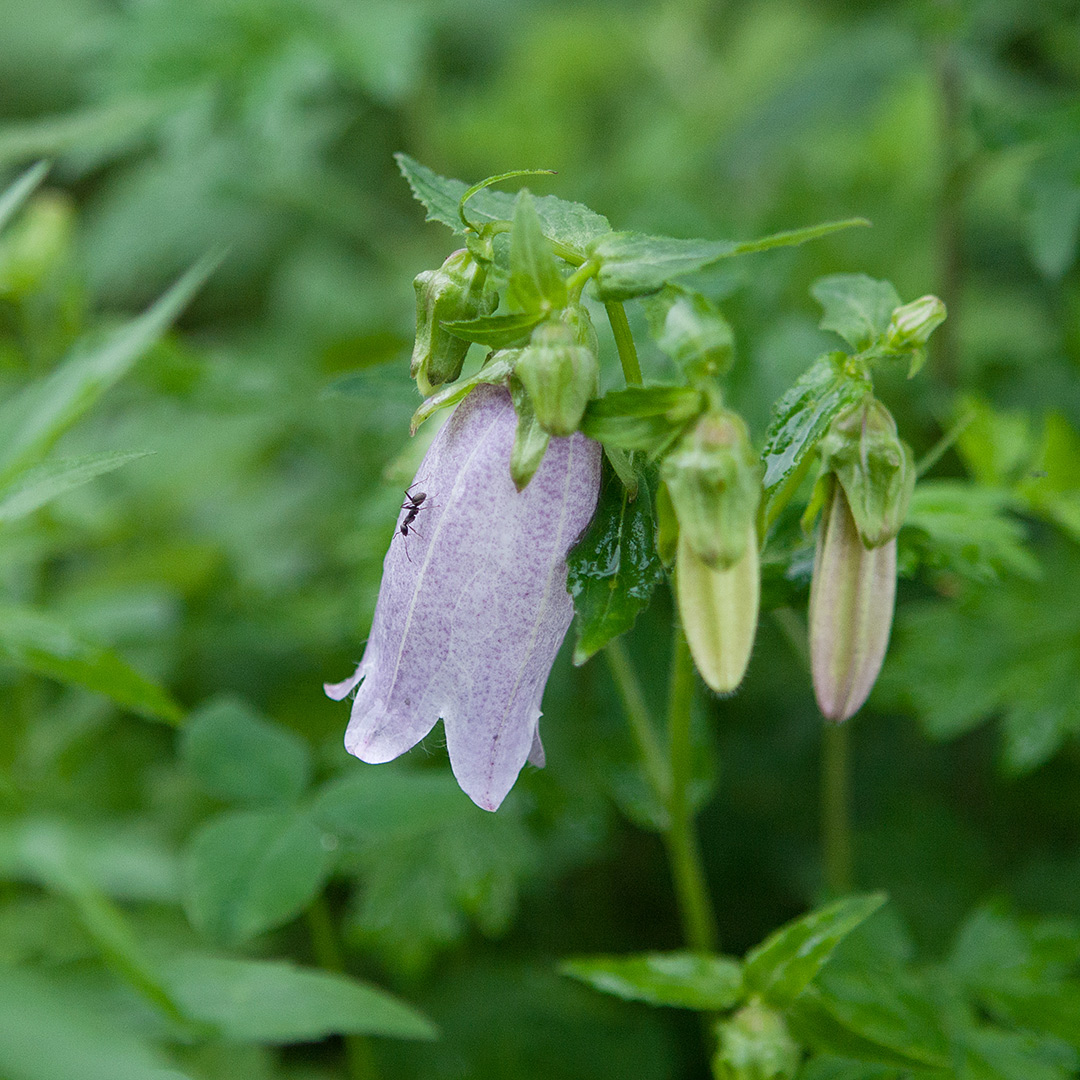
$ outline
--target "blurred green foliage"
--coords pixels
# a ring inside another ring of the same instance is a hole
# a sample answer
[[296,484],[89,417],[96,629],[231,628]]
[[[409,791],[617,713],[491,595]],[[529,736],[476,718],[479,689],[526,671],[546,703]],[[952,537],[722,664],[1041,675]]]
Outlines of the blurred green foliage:
[[[1080,884],[1080,739],[1077,575],[1080,553],[1080,8],[1074,0],[827,1],[285,0],[0,0],[0,171],[7,185],[44,157],[50,173],[29,175],[0,238],[0,1072],[21,1080],[429,1078],[698,1077],[709,1070],[692,1016],[605,999],[555,973],[565,956],[675,949],[680,941],[670,884],[617,696],[602,665],[558,662],[544,704],[548,769],[526,772],[498,816],[479,812],[451,781],[438,734],[396,766],[362,767],[340,748],[346,712],[320,693],[357,661],[395,513],[427,437],[408,442],[414,274],[442,263],[450,245],[413,202],[391,159],[396,149],[467,180],[526,166],[559,170],[529,186],[590,204],[621,229],[732,240],[863,214],[874,226],[724,264],[694,277],[735,331],[730,396],[760,446],[772,403],[835,338],[819,329],[809,283],[829,273],[860,272],[892,281],[903,298],[937,291],[950,308],[919,381],[898,372],[878,384],[907,441],[934,462],[899,541],[908,570],[883,681],[851,731],[855,885],[889,892],[892,904],[840,947],[814,992],[867,1038],[906,1054],[930,1004],[959,1063],[932,1075],[1052,1079],[1077,1075]],[[822,725],[785,621],[764,617],[747,683],[731,700],[702,699],[697,720],[702,841],[725,953],[740,955],[825,895],[817,808]],[[654,708],[662,699],[672,612],[664,589],[625,642]],[[908,1061],[853,1066],[837,1042],[802,1067],[806,1079],[907,1076]],[[806,599],[797,560],[772,587],[774,608]],[[890,1015],[866,1014],[866,985],[895,988]],[[651,377],[671,370],[658,350],[642,357]],[[783,517],[777,525],[797,556],[804,541]]]

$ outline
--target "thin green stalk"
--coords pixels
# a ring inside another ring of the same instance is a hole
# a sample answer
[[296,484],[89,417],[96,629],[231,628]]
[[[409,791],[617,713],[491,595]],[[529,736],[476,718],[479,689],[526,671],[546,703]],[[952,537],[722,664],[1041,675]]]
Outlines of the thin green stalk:
[[605,307],[612,329],[626,384],[639,386],[643,384],[643,378],[635,344],[630,329],[624,306],[620,301],[605,302]]
[[670,676],[668,722],[671,786],[668,804],[670,825],[665,838],[687,944],[696,951],[713,951],[716,946],[716,922],[709,893],[689,799],[692,764],[691,720],[695,684],[693,663],[684,632],[676,628]]
[[[305,914],[316,962],[324,970],[342,974],[345,970],[343,955],[338,943],[331,916],[324,896],[320,894],[308,908]],[[374,1059],[369,1039],[359,1035],[345,1035],[344,1040],[349,1080],[379,1080],[379,1072]]]
[[845,724],[825,723],[823,734],[822,785],[822,814],[825,879],[828,892],[836,897],[851,892],[853,879],[850,811],[849,727]]
[[621,639],[615,638],[604,647],[604,653],[623,705],[649,784],[658,800],[666,804],[670,787],[670,779],[662,748],[658,740],[638,678]]

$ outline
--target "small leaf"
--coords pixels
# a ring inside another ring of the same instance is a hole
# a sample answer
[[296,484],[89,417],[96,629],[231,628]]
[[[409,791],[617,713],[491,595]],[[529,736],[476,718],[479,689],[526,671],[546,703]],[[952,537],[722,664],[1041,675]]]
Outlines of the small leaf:
[[628,232],[612,232],[593,243],[589,254],[601,264],[596,280],[598,296],[603,301],[620,301],[656,292],[675,278],[704,269],[724,258],[768,250],[776,247],[796,245],[856,225],[869,224],[863,219],[849,219],[776,234],[757,240],[741,242],[722,240],[679,239]]
[[529,313],[544,313],[564,307],[567,300],[566,284],[557,266],[550,244],[543,234],[532,195],[526,189],[521,191],[515,201],[510,252],[510,274],[507,292],[507,300],[511,307]]
[[644,476],[639,473],[638,494],[634,501],[605,461],[601,493],[596,513],[586,533],[568,556],[568,589],[574,599],[577,633],[573,662],[581,665],[606,643],[631,628],[640,612],[648,605],[654,588],[663,579],[663,570],[655,548],[653,515],[649,487]]
[[510,463],[510,473],[518,492],[525,488],[539,467],[550,440],[550,435],[539,425],[531,400],[518,379],[513,378],[510,385],[511,394],[518,420]]
[[892,312],[902,304],[900,298],[891,283],[873,279],[864,274],[835,274],[817,280],[811,287],[811,294],[823,307],[824,313],[819,325],[822,329],[835,332],[857,350],[866,349],[884,333],[888,326]]
[[643,303],[652,336],[661,350],[681,368],[688,378],[695,380],[722,375],[729,369],[733,356],[734,335],[730,325],[717,307],[701,293],[679,285],[669,285],[654,296],[646,298]]
[[490,349],[501,349],[522,345],[528,342],[532,331],[545,316],[542,312],[526,312],[517,314],[484,316],[473,319],[460,321],[445,322],[441,325],[453,335],[467,341],[478,343]]
[[743,995],[741,968],[737,960],[726,957],[687,952],[669,952],[630,956],[588,957],[565,961],[559,966],[562,973],[579,980],[599,991],[628,1000],[641,1001],[653,1005],[708,1011],[728,1010],[738,1004]]
[[885,894],[846,897],[783,926],[746,956],[744,975],[748,988],[759,994],[767,1004],[780,1008],[788,1007],[814,978],[843,939],[886,901]]
[[667,447],[703,409],[705,403],[702,394],[693,388],[684,386],[652,386],[648,387],[631,387],[609,392],[602,397],[589,402],[580,429],[591,438],[626,451],[643,450],[655,455]]
[[764,486],[766,521],[771,522],[801,478],[809,461],[809,455],[837,415],[857,402],[872,388],[861,367],[856,367],[848,356],[840,351],[820,356],[775,405],[762,454],[765,467]]
[[421,1013],[381,989],[342,974],[302,968],[287,962],[186,954],[163,964],[164,978],[176,1000],[190,1018],[214,1025],[228,1040],[278,1044],[318,1041],[332,1034],[374,1035],[408,1039],[434,1039],[438,1032]]
[[2,229],[15,214],[43,180],[49,169],[48,162],[39,162],[26,170],[0,194],[0,229]]
[[112,651],[89,642],[54,617],[28,608],[5,605],[0,608],[0,654],[24,669],[104,694],[123,707],[141,715],[173,724],[180,723],[184,712],[166,691],[140,674]]
[[322,842],[323,835],[308,814],[282,811],[237,811],[219,815],[200,828],[189,841],[184,870],[184,904],[192,924],[211,939],[229,945],[240,944],[265,931],[291,920],[309,904],[322,888],[329,868],[329,852]]
[[472,390],[481,385],[496,385],[508,383],[520,351],[509,350],[488,361],[478,373],[471,377],[451,384],[427,398],[414,413],[410,425],[410,434],[414,434],[421,424],[439,410],[456,404],[465,398]]
[[103,474],[114,470],[149,453],[145,451],[102,453],[74,459],[50,461],[17,474],[0,494],[0,524],[5,524],[26,516],[60,495]]
[[223,800],[251,806],[293,803],[304,792],[310,779],[310,756],[306,742],[293,732],[266,720],[240,700],[219,699],[190,714],[181,739],[181,753],[186,763],[210,793]]

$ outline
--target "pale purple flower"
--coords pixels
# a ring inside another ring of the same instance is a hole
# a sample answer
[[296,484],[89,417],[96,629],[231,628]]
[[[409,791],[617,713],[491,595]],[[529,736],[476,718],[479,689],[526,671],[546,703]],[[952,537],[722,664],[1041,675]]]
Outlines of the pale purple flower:
[[343,683],[324,687],[336,701],[357,690],[345,739],[346,749],[366,763],[392,760],[416,744],[442,718],[452,770],[463,790],[482,808],[495,811],[510,790],[526,760],[541,766],[544,759],[538,731],[542,693],[556,654],[573,617],[573,605],[567,590],[566,554],[591,520],[598,496],[601,447],[581,434],[552,439],[538,471],[523,492],[516,491],[508,469],[517,422],[508,391],[500,387],[480,386],[467,397],[436,436],[421,465],[412,491],[426,494],[407,536],[400,533],[404,509],[386,558],[370,636],[357,672]]

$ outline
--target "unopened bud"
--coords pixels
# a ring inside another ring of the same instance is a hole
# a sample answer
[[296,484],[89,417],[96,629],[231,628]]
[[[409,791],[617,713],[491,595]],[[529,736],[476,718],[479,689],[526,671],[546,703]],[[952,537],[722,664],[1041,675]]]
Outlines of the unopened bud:
[[462,249],[450,255],[438,270],[421,272],[414,280],[417,302],[417,329],[410,371],[423,395],[427,397],[442,384],[458,379],[470,343],[449,333],[441,323],[471,319],[492,313],[498,305],[498,294],[485,288],[487,275],[486,268],[477,262],[468,250]]
[[782,1015],[754,998],[731,1017],[717,1024],[717,1048],[713,1061],[713,1074],[716,1080],[791,1080],[798,1072],[801,1056],[800,1048],[790,1034]]
[[893,310],[885,336],[885,344],[888,349],[897,351],[915,349],[925,345],[933,331],[946,320],[947,313],[945,305],[937,296],[927,295]]
[[568,310],[562,319],[541,323],[534,331],[515,368],[515,373],[528,393],[537,419],[543,429],[553,436],[568,436],[577,430],[589,400],[597,394],[599,383],[599,368],[595,332],[584,308]]
[[895,537],[876,548],[867,548],[861,540],[843,487],[834,481],[818,533],[809,602],[809,633],[812,675],[816,698],[821,712],[827,719],[839,722],[851,717],[864,703],[880,671],[890,635],[895,601],[897,550]]
[[730,693],[741,683],[749,662],[757,625],[760,591],[758,547],[754,521],[746,522],[745,550],[741,558],[727,569],[714,569],[700,559],[689,542],[685,532],[680,532],[676,560],[676,589],[680,618],[695,665],[707,685],[718,693]]
[[916,479],[915,463],[910,447],[899,438],[894,418],[882,403],[869,394],[863,400],[835,420],[820,444],[823,471],[834,473],[844,490],[862,542],[869,547],[877,547],[893,539],[899,531],[907,515]]
[[735,413],[723,408],[704,413],[662,462],[661,473],[670,493],[682,534],[701,561],[715,569],[726,569],[742,558],[751,532],[747,525],[754,521],[760,499],[761,465],[752,448],[745,422]]

